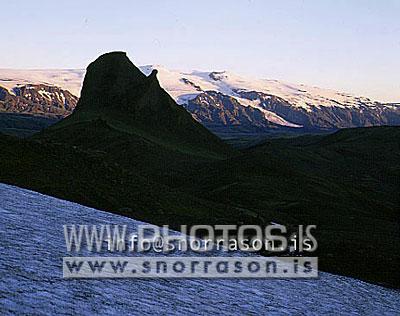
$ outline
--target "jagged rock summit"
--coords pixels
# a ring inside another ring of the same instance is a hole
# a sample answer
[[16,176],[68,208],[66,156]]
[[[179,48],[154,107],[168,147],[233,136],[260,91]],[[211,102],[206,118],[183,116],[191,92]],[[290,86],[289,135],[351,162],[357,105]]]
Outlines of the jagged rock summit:
[[139,119],[141,111],[163,110],[164,113],[171,107],[171,103],[165,91],[160,86],[156,77],[157,71],[153,71],[149,76],[144,75],[129,59],[125,52],[111,52],[102,55],[89,65],[87,71],[83,84],[81,96],[76,109],[78,111],[93,112],[98,113],[104,111],[117,110],[124,111],[124,114],[130,117]]
[[[102,135],[105,126],[119,132],[142,137],[153,142],[170,146],[183,150],[190,148],[190,151],[207,150],[211,149],[215,152],[230,152],[229,147],[194,119],[182,106],[178,105],[160,85],[157,76],[157,70],[152,71],[147,77],[129,60],[125,52],[111,52],[100,56],[88,66],[79,101],[72,115],[59,122],[43,133],[43,135],[49,135],[54,131],[79,125],[90,123],[95,134],[98,127],[102,126]],[[56,137],[61,137],[59,132]],[[99,120],[103,124],[98,124]]]

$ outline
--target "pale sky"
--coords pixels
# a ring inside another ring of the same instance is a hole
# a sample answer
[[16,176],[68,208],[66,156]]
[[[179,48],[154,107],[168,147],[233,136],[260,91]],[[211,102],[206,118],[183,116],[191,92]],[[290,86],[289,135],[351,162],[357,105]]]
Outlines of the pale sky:
[[1,14],[2,33],[0,55],[0,68],[84,68],[101,53],[114,50],[126,51],[136,65],[160,64],[172,69],[187,70],[228,70],[240,74],[330,88],[389,102],[400,102],[400,0],[315,0],[271,1],[261,0],[143,1],[99,1],[69,0],[64,2],[52,0],[21,1],[7,0],[1,3]]

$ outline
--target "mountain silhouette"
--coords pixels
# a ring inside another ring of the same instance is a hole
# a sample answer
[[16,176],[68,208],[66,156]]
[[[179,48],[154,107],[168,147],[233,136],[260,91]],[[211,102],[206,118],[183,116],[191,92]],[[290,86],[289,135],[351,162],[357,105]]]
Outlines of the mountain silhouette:
[[[85,146],[90,145],[86,141],[88,136],[92,138],[98,136],[96,148],[100,142],[106,128],[113,133],[125,134],[119,136],[126,139],[130,137],[139,138],[148,143],[156,144],[172,150],[187,154],[208,157],[224,157],[233,150],[199,123],[195,121],[187,111],[176,103],[160,85],[157,78],[157,71],[153,71],[149,76],[145,76],[129,59],[124,52],[111,52],[100,56],[88,66],[79,101],[73,114],[61,121],[42,133],[41,137],[66,140],[81,145],[78,140],[85,140]],[[71,137],[76,131],[80,131],[76,136]]]

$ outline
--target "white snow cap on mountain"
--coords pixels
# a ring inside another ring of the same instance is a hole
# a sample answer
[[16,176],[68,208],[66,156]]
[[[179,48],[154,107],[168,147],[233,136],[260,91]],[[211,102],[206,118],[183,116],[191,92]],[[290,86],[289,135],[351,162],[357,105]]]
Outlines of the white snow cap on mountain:
[[[149,65],[139,67],[144,74],[149,75],[154,68],[158,70],[158,78],[162,87],[180,104],[184,104],[195,97],[203,91],[213,90],[235,98],[243,105],[257,107],[257,103],[242,98],[234,91],[255,91],[276,96],[285,100],[293,106],[310,110],[314,107],[327,107],[331,106],[342,107],[357,107],[361,104],[373,106],[376,102],[364,97],[358,97],[345,93],[299,84],[291,84],[275,80],[250,78],[240,76],[226,71],[216,72],[208,72],[200,71],[184,72],[171,70],[159,65]],[[73,94],[79,96],[84,76],[86,70],[80,69],[40,70],[26,70],[0,69],[0,85],[11,91],[16,85],[33,84],[48,84],[58,86],[69,91]]]
[[65,90],[67,90],[75,96],[79,96],[85,73],[85,69],[63,69],[41,70],[7,69],[0,69],[0,86],[8,89],[11,93],[13,88],[19,85],[34,84],[41,84],[57,86]]
[[246,100],[241,99],[235,91],[255,91],[276,96],[285,100],[295,107],[300,107],[310,111],[314,107],[327,107],[331,106],[342,107],[357,107],[361,104],[373,106],[375,102],[365,97],[357,97],[346,93],[342,93],[332,90],[298,84],[291,84],[276,80],[261,79],[239,76],[228,71],[212,72],[194,71],[186,73],[186,72],[173,71],[158,65],[147,65],[139,68],[146,74],[150,74],[153,69],[158,69],[158,76],[161,84],[174,98],[178,103],[182,104],[193,98],[202,91],[213,90],[237,98],[239,102],[244,105],[255,106],[254,103],[243,104]]

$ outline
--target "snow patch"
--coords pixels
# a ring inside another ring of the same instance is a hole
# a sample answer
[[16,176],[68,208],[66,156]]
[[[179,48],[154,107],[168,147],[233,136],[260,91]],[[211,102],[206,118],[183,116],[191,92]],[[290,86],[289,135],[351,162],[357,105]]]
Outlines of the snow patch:
[[33,70],[11,69],[0,69],[0,85],[8,90],[12,93],[14,87],[29,84],[41,84],[57,86],[69,91],[74,95],[79,97],[82,84],[85,73],[85,70],[81,69],[66,69],[44,70]]

